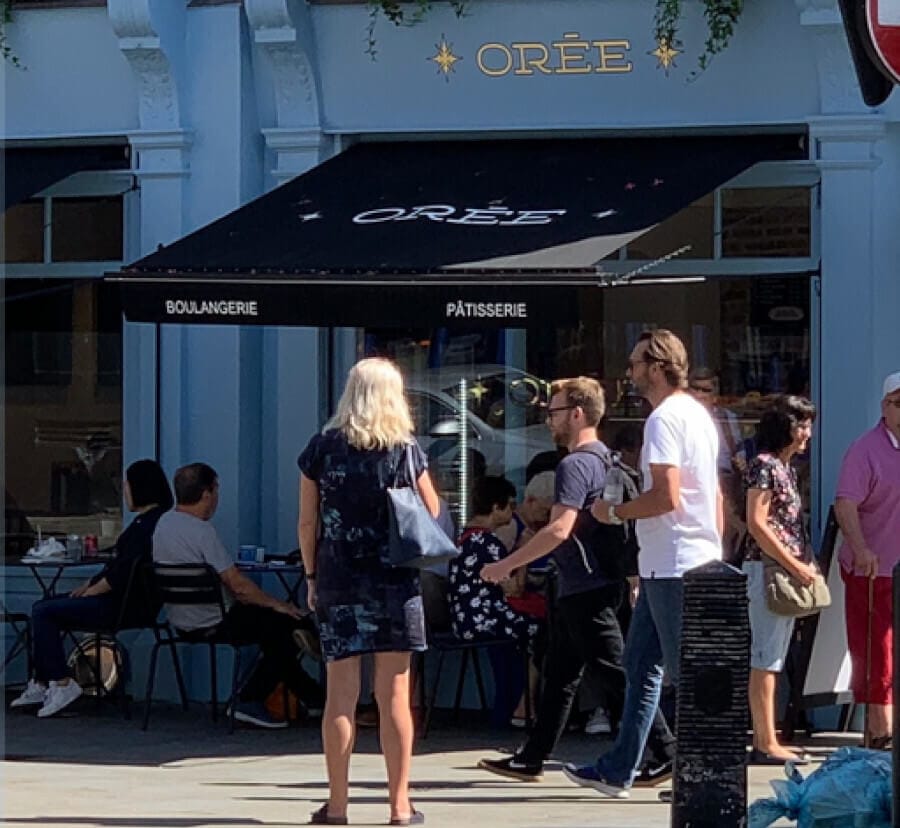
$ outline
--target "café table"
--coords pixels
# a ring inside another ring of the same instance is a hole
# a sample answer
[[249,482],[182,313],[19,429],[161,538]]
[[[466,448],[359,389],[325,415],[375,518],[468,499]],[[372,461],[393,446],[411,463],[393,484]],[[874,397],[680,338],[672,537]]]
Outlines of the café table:
[[41,589],[45,599],[55,597],[56,584],[67,570],[83,567],[95,566],[106,562],[109,558],[105,556],[102,557],[98,555],[77,560],[65,558],[30,559],[25,558],[20,561],[21,565],[29,569]]
[[299,590],[304,580],[304,567],[300,564],[287,563],[279,560],[268,560],[263,562],[247,561],[236,561],[237,568],[244,574],[275,574],[284,589],[288,600],[299,607]]

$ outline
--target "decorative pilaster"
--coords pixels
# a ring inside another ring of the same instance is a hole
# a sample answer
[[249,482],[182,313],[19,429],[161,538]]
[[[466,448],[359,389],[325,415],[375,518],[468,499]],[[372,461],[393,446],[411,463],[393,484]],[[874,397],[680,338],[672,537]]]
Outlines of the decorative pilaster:
[[870,427],[874,407],[866,403],[874,397],[878,383],[878,349],[884,340],[879,337],[879,306],[885,299],[880,283],[885,277],[879,266],[878,235],[878,180],[879,154],[884,154],[887,129],[882,115],[827,116],[809,119],[813,159],[820,169],[821,307],[819,366],[821,417],[817,436],[823,446],[818,497],[820,515],[825,516],[832,500],[842,455],[852,439]]
[[108,15],[121,50],[135,75],[139,90],[138,106],[140,130],[129,136],[133,151],[133,169],[141,184],[141,253],[150,252],[159,244],[168,244],[183,235],[184,182],[189,173],[188,150],[191,136],[182,128],[183,108],[178,69],[183,69],[184,29],[184,3],[161,4],[151,0],[108,0]]
[[299,0],[245,0],[245,9],[255,44],[266,55],[272,69],[275,125],[262,130],[267,147],[275,156],[275,166],[271,173],[277,185],[317,165],[330,152],[330,141],[322,134],[320,114],[320,85],[315,69],[315,48],[310,14],[307,5]]

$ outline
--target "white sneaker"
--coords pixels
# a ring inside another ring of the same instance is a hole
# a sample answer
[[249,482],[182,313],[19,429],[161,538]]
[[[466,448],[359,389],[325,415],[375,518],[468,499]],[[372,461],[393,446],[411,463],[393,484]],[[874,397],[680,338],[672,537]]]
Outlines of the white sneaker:
[[598,706],[595,710],[586,724],[584,730],[586,734],[591,735],[608,734],[612,732],[611,724],[606,711],[603,707]]
[[37,716],[41,718],[52,716],[62,710],[81,696],[83,691],[79,684],[73,680],[64,685],[50,680],[43,707],[38,711]]
[[23,693],[10,704],[11,709],[35,705],[43,705],[46,699],[47,689],[45,685],[37,683],[34,679],[29,679]]

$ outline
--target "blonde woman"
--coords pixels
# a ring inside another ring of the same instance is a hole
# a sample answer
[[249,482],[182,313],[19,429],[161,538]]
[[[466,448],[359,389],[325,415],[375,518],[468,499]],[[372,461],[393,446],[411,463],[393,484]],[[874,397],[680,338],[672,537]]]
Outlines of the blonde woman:
[[374,653],[374,689],[379,711],[381,744],[387,768],[391,826],[424,824],[424,816],[413,808],[408,793],[414,727],[409,704],[410,652],[425,650],[424,616],[418,576],[412,569],[392,568],[388,563],[388,519],[386,489],[396,483],[409,486],[407,455],[411,456],[416,482],[427,509],[436,517],[440,504],[426,469],[425,456],[413,437],[413,426],[399,371],[388,359],[372,358],[360,361],[351,370],[335,416],[301,453],[299,540],[309,585],[309,603],[319,619],[322,648],[327,667],[327,695],[322,730],[329,783],[329,800],[311,816],[310,824],[347,825],[349,763],[355,736],[355,714],[360,682],[360,655]]

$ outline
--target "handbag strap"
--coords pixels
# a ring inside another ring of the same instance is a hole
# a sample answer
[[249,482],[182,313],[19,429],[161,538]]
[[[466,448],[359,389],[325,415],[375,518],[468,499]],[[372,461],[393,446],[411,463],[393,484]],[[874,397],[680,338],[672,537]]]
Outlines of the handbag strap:
[[406,464],[407,472],[410,483],[410,487],[418,494],[418,489],[416,476],[413,461],[411,447],[412,444],[407,443],[404,450],[406,455]]
[[407,476],[409,481],[409,485],[418,495],[418,489],[410,443],[404,443],[401,449],[404,455],[403,459],[399,458],[395,470],[393,484],[393,488],[405,488],[401,485],[400,476],[401,471],[405,465]]

